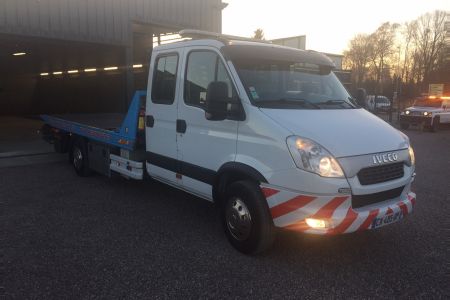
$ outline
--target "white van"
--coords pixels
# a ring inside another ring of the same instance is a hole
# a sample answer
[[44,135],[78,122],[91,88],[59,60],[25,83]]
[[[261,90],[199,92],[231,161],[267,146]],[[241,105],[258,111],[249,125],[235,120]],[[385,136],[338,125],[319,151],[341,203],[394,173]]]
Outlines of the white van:
[[366,101],[366,105],[369,111],[374,112],[388,112],[391,108],[391,102],[386,96],[382,96],[378,95],[379,96],[372,95],[368,95]]
[[[141,150],[146,156],[140,160],[128,150],[102,142],[115,164],[113,170],[140,179],[144,168],[152,178],[216,203],[221,209],[222,220],[227,237],[233,246],[245,253],[258,253],[268,248],[272,243],[277,227],[307,233],[325,235],[346,233],[377,228],[397,221],[411,213],[415,202],[415,194],[410,191],[415,174],[415,158],[407,136],[372,114],[356,106],[348,93],[333,73],[334,64],[325,56],[317,52],[300,50],[264,43],[245,41],[231,37],[194,31],[183,31],[182,35],[196,37],[191,40],[155,47],[151,58],[145,114],[145,142]],[[68,146],[75,168],[83,167],[91,157],[83,144],[91,141],[84,136]],[[59,127],[58,132],[69,132],[73,126],[63,126],[60,119],[56,122],[48,121],[49,126]],[[84,130],[70,134],[70,140],[84,134]],[[95,135],[97,144],[105,133]],[[120,144],[129,145],[127,140],[120,139]]]

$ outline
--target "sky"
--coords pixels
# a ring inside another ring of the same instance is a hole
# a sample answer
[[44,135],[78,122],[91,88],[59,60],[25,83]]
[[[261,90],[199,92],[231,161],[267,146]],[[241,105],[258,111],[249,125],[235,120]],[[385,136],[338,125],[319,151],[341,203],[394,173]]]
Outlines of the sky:
[[347,47],[349,40],[358,33],[372,33],[385,21],[401,23],[413,20],[427,12],[431,12],[438,9],[450,12],[450,0],[374,0],[370,1],[360,0],[281,0],[222,0],[229,4],[223,11],[223,33],[250,37],[257,28],[263,28],[266,39],[271,39],[302,35],[306,35],[306,48],[323,52],[341,54]]

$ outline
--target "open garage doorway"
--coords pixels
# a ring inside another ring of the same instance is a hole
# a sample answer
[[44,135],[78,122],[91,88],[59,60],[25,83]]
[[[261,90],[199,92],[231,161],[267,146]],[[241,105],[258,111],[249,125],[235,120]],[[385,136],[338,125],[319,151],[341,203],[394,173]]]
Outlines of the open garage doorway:
[[20,116],[35,115],[45,113],[85,113],[102,111],[107,112],[115,112],[122,111],[126,108],[125,93],[125,47],[36,38],[13,37],[2,35],[0,39],[0,64],[2,71],[0,75],[0,95],[1,115],[13,115]]
[[40,38],[0,35],[0,158],[7,157],[1,161],[9,163],[11,157],[50,154],[53,150],[52,146],[42,141],[39,131],[43,124],[39,118],[39,114],[62,114],[108,112],[122,112],[126,110],[126,90],[125,47]]
[[112,113],[125,114],[135,90],[146,90],[150,57],[154,45],[170,42],[175,38],[171,32],[178,30],[141,24],[133,24],[129,45],[110,45],[106,44],[8,35],[0,34],[0,154],[5,153],[50,153],[52,149],[51,145],[43,144],[38,132],[43,124],[39,118],[40,114],[79,114]]

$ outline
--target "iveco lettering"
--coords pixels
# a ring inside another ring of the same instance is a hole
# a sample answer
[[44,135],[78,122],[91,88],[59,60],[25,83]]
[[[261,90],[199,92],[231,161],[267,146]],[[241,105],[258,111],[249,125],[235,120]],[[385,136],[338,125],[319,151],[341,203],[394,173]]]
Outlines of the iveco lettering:
[[333,72],[334,63],[324,55],[242,38],[192,30],[179,32],[185,40],[156,47],[152,52],[147,91],[137,91],[122,124],[116,128],[98,126],[109,123],[98,118],[88,122],[76,115],[42,115],[44,138],[54,144],[57,152],[67,152],[76,172],[83,177],[93,171],[109,176],[114,172],[139,181],[147,176],[215,203],[220,209],[224,231],[231,244],[242,253],[253,254],[266,250],[271,246],[278,228],[316,235],[334,235],[378,228],[397,222],[412,213],[417,198],[410,188],[415,176],[415,156],[407,136],[372,114],[357,106]]
[[378,154],[373,156],[373,163],[376,164],[380,164],[385,163],[394,162],[398,160],[398,156],[397,153],[387,153],[385,154]]

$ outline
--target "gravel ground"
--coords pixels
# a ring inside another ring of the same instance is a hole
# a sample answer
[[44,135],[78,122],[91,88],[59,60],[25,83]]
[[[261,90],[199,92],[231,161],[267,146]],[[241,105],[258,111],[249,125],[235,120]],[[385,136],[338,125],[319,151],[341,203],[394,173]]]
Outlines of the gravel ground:
[[449,298],[450,184],[450,129],[434,134],[415,131],[407,131],[416,150],[418,175],[414,187],[417,194],[417,203],[415,212],[400,222],[374,231],[326,238],[281,231],[272,250],[263,255],[252,257],[239,254],[227,242],[217,219],[217,212],[212,204],[157,182],[134,182],[117,177],[109,179],[99,176],[84,178],[77,177],[69,164],[62,162],[0,168],[0,206],[2,257],[4,261],[0,281],[0,298],[28,299],[105,298],[309,298]]

